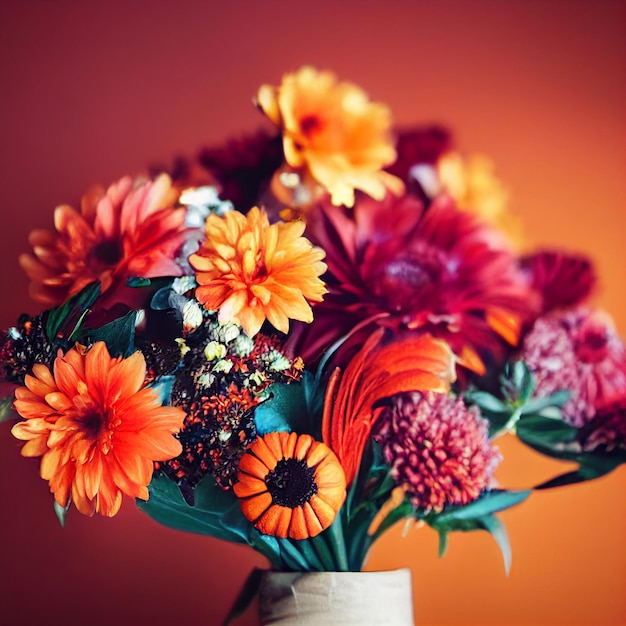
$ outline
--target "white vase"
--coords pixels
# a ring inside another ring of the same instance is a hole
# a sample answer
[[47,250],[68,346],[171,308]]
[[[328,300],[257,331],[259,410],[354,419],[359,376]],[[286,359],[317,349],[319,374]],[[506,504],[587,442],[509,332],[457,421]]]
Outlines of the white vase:
[[276,625],[362,626],[369,624],[379,626],[414,626],[413,613],[411,572],[408,568],[393,571],[371,572],[323,572],[305,573],[268,571],[263,574],[259,596],[259,607],[261,623],[265,626]]

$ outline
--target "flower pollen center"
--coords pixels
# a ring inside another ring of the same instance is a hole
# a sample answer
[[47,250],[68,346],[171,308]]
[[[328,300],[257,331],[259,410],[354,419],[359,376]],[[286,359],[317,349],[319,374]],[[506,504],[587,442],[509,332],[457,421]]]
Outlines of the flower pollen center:
[[104,266],[112,266],[117,264],[123,257],[123,252],[120,241],[111,239],[112,240],[103,240],[94,246],[89,255],[92,260]]
[[306,461],[293,458],[284,458],[279,460],[274,469],[267,474],[265,482],[274,504],[291,508],[296,508],[305,504],[318,492],[318,487],[314,479],[315,469],[307,465]]

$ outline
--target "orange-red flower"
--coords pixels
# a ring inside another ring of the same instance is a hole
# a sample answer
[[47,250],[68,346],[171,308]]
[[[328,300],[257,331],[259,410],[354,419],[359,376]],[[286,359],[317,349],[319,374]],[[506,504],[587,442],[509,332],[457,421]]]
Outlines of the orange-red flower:
[[167,460],[181,453],[181,445],[172,435],[180,431],[185,415],[180,408],[161,405],[157,392],[143,387],[146,373],[144,356],[138,351],[127,359],[111,358],[104,342],[97,342],[87,353],[74,347],[64,356],[60,353],[54,363],[54,375],[45,365],[34,365],[32,376],[26,376],[26,386],[16,390],[15,409],[26,420],[15,425],[11,431],[15,437],[26,442],[22,449],[22,456],[41,457],[40,475],[47,480],[57,503],[65,508],[72,500],[82,514],[92,515],[94,511],[109,517],[115,515],[120,507],[123,493],[146,500],[155,460]]
[[82,198],[80,212],[66,205],[59,206],[54,213],[55,232],[40,229],[32,230],[29,239],[34,254],[20,255],[20,264],[32,281],[30,291],[34,300],[47,307],[59,304],[91,282],[98,280],[104,293],[115,281],[134,276],[146,278],[181,275],[183,271],[175,259],[175,254],[185,241],[188,231],[184,227],[186,209],[174,207],[177,195],[167,174],[153,181],[134,181],[129,177],[123,178],[106,189],[94,188]]
[[196,278],[200,286],[196,289],[196,297],[207,309],[217,311],[220,321],[238,323],[251,338],[258,332],[266,319],[279,330],[287,333],[290,319],[311,323],[313,316],[309,302],[320,302],[326,290],[319,277],[326,269],[323,250],[312,246],[308,240],[302,236],[305,226],[303,222],[278,223],[270,225],[266,213],[255,206],[246,216],[236,211],[229,212],[223,217],[211,214],[206,221],[206,239],[198,252],[190,257],[189,262],[196,271]]
[[285,538],[302,539],[315,536],[331,525],[345,499],[346,483],[342,468],[333,452],[324,444],[313,439],[310,435],[282,432],[272,432],[257,439],[248,449],[240,461],[238,481],[234,486],[235,493],[240,498],[243,513],[262,533]]
[[443,392],[448,390],[450,382],[454,380],[454,358],[447,344],[428,335],[408,335],[402,339],[383,345],[384,329],[379,329],[373,333],[347,367],[342,376],[338,368],[331,377],[326,391],[322,426],[323,440],[336,454],[345,472],[348,487],[356,477],[365,447],[371,436],[373,428],[384,407],[379,402],[398,394],[416,391],[430,391]]
[[330,193],[333,204],[350,206],[354,205],[354,189],[361,190],[378,199],[382,199],[388,187],[396,192],[402,192],[403,182],[381,169],[394,162],[396,155],[390,136],[391,118],[389,108],[379,103],[372,103],[360,88],[348,82],[338,82],[334,74],[305,66],[296,72],[285,75],[279,88],[263,84],[257,95],[258,104],[267,117],[282,129],[283,147],[287,163],[294,168],[301,168]]

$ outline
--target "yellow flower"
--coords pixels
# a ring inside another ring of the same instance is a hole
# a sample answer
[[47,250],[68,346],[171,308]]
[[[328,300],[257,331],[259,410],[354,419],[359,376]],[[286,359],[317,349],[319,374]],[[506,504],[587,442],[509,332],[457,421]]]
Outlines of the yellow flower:
[[508,209],[509,197],[508,189],[494,173],[494,165],[491,159],[481,154],[471,154],[464,159],[461,155],[455,152],[449,152],[442,156],[437,163],[437,172],[442,189],[453,198],[460,209],[473,213],[500,229],[512,244],[519,248],[522,241],[521,222],[518,216],[512,214]]
[[325,444],[314,440],[310,435],[282,432],[271,432],[262,437],[258,437],[242,457],[239,467],[238,481],[234,486],[235,494],[240,498],[243,513],[262,533],[284,538],[303,539],[316,536],[331,525],[346,497],[346,482],[344,472],[335,455]]
[[279,88],[264,84],[259,90],[256,101],[266,116],[282,129],[285,158],[289,165],[304,170],[304,178],[309,175],[330,193],[332,204],[354,206],[354,189],[360,190],[379,200],[383,198],[388,188],[395,193],[402,193],[403,182],[381,169],[395,161],[396,152],[392,144],[390,131],[391,119],[389,108],[379,103],[372,103],[365,92],[351,83],[338,81],[334,74],[306,66],[294,73],[286,74]]
[[173,436],[181,429],[185,415],[179,407],[162,406],[157,392],[144,386],[146,367],[143,355],[138,351],[127,359],[111,358],[104,342],[97,342],[86,354],[82,349],[74,348],[56,358],[53,373],[43,364],[33,366],[33,376],[26,375],[26,386],[16,389],[15,408],[25,420],[16,424],[11,431],[15,437],[26,442],[22,449],[22,456],[41,457],[40,476],[47,480],[57,503],[65,508],[71,500],[82,514],[92,515],[94,511],[109,517],[115,515],[120,507],[123,493],[146,500],[153,471],[153,461],[164,461],[180,455],[182,445]]
[[197,253],[189,257],[190,264],[196,271],[196,278],[200,286],[196,289],[196,297],[207,309],[217,311],[220,322],[231,322],[239,324],[251,338],[257,333],[266,319],[281,332],[288,333],[289,318],[309,323],[314,319],[309,302],[320,302],[327,290],[319,277],[326,269],[323,250],[312,245],[302,234],[306,225],[302,222],[278,223],[270,225],[266,213],[254,206],[246,216],[236,211],[228,212],[223,218],[213,214],[208,217],[206,225],[207,238]]

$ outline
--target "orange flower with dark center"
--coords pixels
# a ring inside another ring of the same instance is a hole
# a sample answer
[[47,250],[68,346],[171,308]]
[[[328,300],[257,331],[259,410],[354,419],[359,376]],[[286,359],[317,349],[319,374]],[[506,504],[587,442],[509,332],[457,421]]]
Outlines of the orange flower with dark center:
[[272,432],[256,439],[243,456],[239,466],[238,481],[234,486],[235,493],[241,500],[242,510],[245,516],[261,533],[284,538],[303,539],[316,536],[331,525],[344,501],[346,493],[346,484],[344,472],[335,455],[326,445],[313,439],[310,435],[282,432]]
[[32,376],[26,376],[26,386],[16,389],[15,409],[26,420],[15,425],[11,431],[15,437],[26,442],[22,449],[22,456],[41,457],[40,475],[49,482],[50,489],[59,505],[66,508],[72,500],[82,514],[92,515],[95,511],[109,517],[115,515],[120,508],[123,493],[134,498],[149,499],[148,486],[152,477],[153,461],[165,461],[181,453],[181,444],[173,437],[181,428],[185,415],[183,409],[161,405],[157,392],[144,386],[146,367],[143,355],[138,351],[127,359],[111,358],[104,342],[97,342],[87,353],[73,347],[64,357],[60,352],[54,363],[54,376],[45,365],[34,365]]
[[309,323],[314,319],[309,302],[320,302],[327,291],[319,276],[327,270],[322,260],[326,253],[320,248],[314,247],[302,236],[305,226],[303,222],[278,223],[270,225],[266,213],[254,206],[246,216],[236,211],[229,212],[223,217],[209,215],[206,224],[206,240],[196,254],[191,255],[189,262],[196,271],[196,278],[200,286],[196,289],[196,297],[209,310],[218,311],[218,321],[238,323],[251,338],[258,332],[266,319],[281,332],[288,333],[290,318]]
[[337,368],[330,379],[325,396],[322,426],[323,440],[335,453],[344,469],[348,487],[356,477],[363,453],[372,433],[372,429],[384,408],[381,401],[402,393],[417,391],[428,391],[446,392],[454,378],[454,358],[447,344],[428,335],[410,335],[387,344],[383,343],[384,329],[378,329],[370,337],[356,356],[351,360],[344,373]]
[[395,161],[396,153],[391,140],[391,117],[389,109],[382,104],[370,102],[364,91],[349,82],[338,82],[334,74],[305,66],[295,73],[286,74],[280,86],[262,85],[257,96],[257,102],[264,114],[282,130],[285,159],[290,166],[302,169],[330,193],[333,204],[350,206],[354,205],[354,190],[358,189],[379,200],[383,198],[388,188],[399,194],[403,189],[403,182],[381,169]]
[[153,181],[134,181],[128,176],[107,188],[93,188],[82,199],[80,212],[67,205],[58,206],[54,214],[55,232],[39,229],[33,230],[28,238],[34,253],[20,255],[20,264],[32,281],[30,288],[31,298],[47,307],[58,305],[93,281],[99,280],[102,292],[109,289],[115,281],[135,276],[146,278],[182,275],[182,269],[175,259],[175,255],[187,238],[189,230],[184,228],[186,209],[174,206],[177,196],[167,175],[163,175]]

